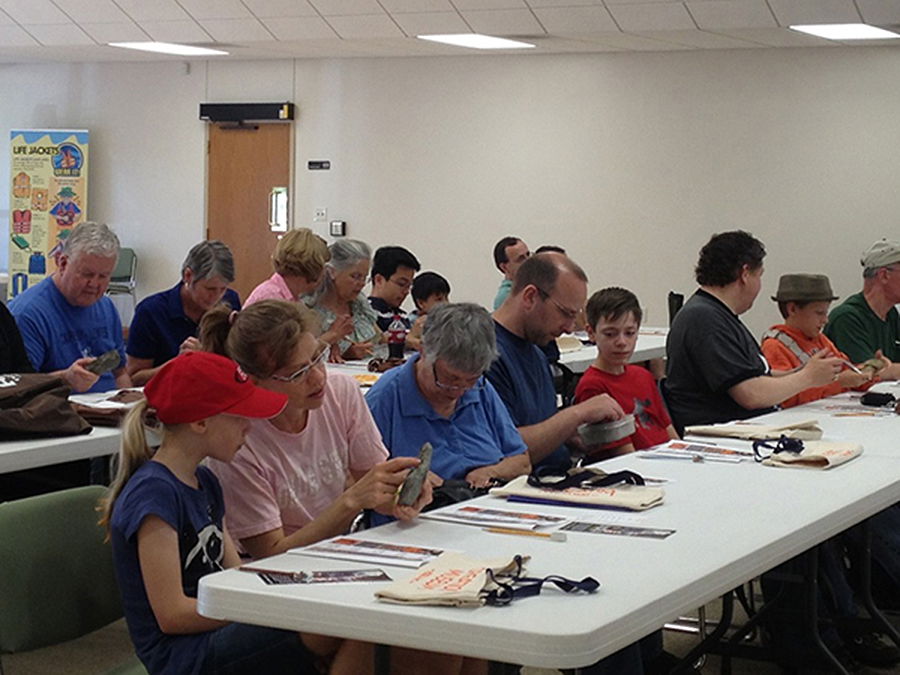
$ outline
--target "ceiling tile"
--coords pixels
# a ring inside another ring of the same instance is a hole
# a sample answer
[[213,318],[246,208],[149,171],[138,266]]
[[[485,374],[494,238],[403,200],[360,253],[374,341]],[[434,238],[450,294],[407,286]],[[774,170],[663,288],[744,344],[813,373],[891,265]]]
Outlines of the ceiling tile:
[[524,0],[453,0],[453,4],[459,11],[472,10],[509,9],[521,9],[527,7]]
[[22,25],[39,43],[48,46],[81,45],[92,45],[96,44],[94,40],[75,25],[71,23],[64,24],[54,24]]
[[605,0],[606,5],[640,4],[644,4],[648,2],[665,3],[679,3],[683,0]]
[[112,23],[81,23],[80,26],[86,32],[97,42],[101,44],[106,44],[112,42],[146,41],[151,38],[137,25],[133,22]]
[[394,20],[408,36],[427,34],[450,34],[471,32],[470,28],[457,12],[431,12],[427,13],[402,13],[393,15]]
[[179,0],[183,8],[194,18],[198,20],[213,19],[243,19],[251,16],[247,8],[238,0]]
[[117,4],[133,19],[139,22],[148,21],[184,21],[191,17],[173,0],[117,0]]
[[700,29],[739,28],[761,28],[778,26],[765,0],[694,0],[686,3],[687,7]]
[[857,0],[857,4],[862,15],[864,22],[872,24],[900,24],[900,3],[896,0]]
[[725,49],[748,48],[766,48],[764,44],[734,37],[698,30],[674,30],[672,31],[650,31],[638,33],[643,36],[678,43],[690,47],[702,49]]
[[262,18],[287,17],[297,17],[318,16],[318,12],[305,0],[243,0],[244,5],[256,16]]
[[780,26],[799,24],[846,23],[860,22],[861,18],[852,0],[768,0]]
[[123,23],[129,21],[129,17],[125,14],[110,0],[55,0],[55,4],[77,23]]
[[455,11],[454,7],[449,0],[380,0],[380,4],[391,14],[398,13],[439,12],[448,11]]
[[183,21],[142,21],[138,24],[157,41],[182,43],[205,42],[213,39],[193,19]]
[[634,31],[689,30],[697,27],[682,4],[660,3],[646,3],[641,3],[625,5],[610,5],[609,9],[620,28],[624,31]]
[[359,38],[364,39],[371,38],[404,37],[403,33],[393,21],[385,14],[378,15],[352,16],[340,16],[328,17],[328,22],[332,27],[342,38],[349,39]]
[[499,10],[470,11],[463,12],[463,17],[475,32],[492,35],[521,35],[542,34],[546,32],[537,21],[531,11],[526,9],[503,9]]
[[33,46],[38,44],[36,40],[20,27],[15,25],[0,25],[0,44],[4,47],[18,47]]
[[384,13],[384,10],[377,0],[310,0],[311,4],[324,16],[367,15],[375,15]]
[[218,42],[243,42],[272,41],[274,37],[259,20],[252,18],[245,18],[241,19],[209,19],[199,21],[200,25]]
[[547,32],[551,34],[608,31],[618,31],[618,27],[605,7],[598,6],[582,7],[555,7],[535,8],[533,11]]
[[11,17],[1,10],[0,11],[0,26],[16,25],[14,21]]
[[20,24],[65,24],[71,20],[62,11],[48,0],[2,0],[2,7],[8,15]]
[[801,33],[785,28],[761,28],[725,29],[717,31],[718,33],[761,43],[773,47],[810,47],[837,46],[838,43],[825,39]]
[[628,51],[663,51],[670,50],[674,51],[691,49],[689,47],[673,42],[659,40],[641,36],[622,33],[607,33],[594,35],[591,39],[610,47]]
[[278,40],[285,41],[337,38],[337,33],[320,17],[289,17],[260,19]]

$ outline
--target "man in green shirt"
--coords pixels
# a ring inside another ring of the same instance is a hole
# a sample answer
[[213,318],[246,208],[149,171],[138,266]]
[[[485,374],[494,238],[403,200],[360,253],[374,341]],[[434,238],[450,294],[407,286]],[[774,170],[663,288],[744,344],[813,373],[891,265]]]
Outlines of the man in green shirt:
[[874,357],[889,361],[889,365],[877,374],[881,379],[892,380],[900,379],[900,315],[895,307],[900,301],[900,242],[884,239],[874,243],[862,256],[864,285],[862,292],[852,295],[832,310],[824,332],[840,350],[846,353],[855,364]]

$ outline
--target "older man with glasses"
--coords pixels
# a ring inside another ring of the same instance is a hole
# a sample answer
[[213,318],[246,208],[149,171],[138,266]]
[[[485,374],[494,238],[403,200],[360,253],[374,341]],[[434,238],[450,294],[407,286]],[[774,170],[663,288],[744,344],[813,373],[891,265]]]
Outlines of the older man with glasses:
[[503,403],[484,374],[497,354],[493,322],[485,309],[470,303],[440,304],[429,312],[422,339],[422,353],[411,357],[404,366],[389,371],[372,387],[366,399],[384,441],[392,456],[416,456],[423,443],[430,442],[434,448],[431,470],[443,479],[464,479],[477,488],[490,485],[495,479],[505,481],[530,471],[530,465],[526,446],[516,429]]
[[577,440],[576,429],[581,424],[621,418],[624,414],[618,403],[606,394],[558,411],[555,390],[546,357],[540,348],[563,333],[573,331],[587,295],[587,278],[583,270],[567,256],[557,253],[541,253],[531,257],[519,267],[509,298],[494,312],[499,357],[491,366],[486,375],[502,399],[527,446],[532,464],[568,467],[572,461],[567,443],[581,452],[586,451]]
[[883,239],[876,242],[863,253],[861,260],[864,283],[862,291],[848,297],[831,311],[824,333],[855,363],[860,363],[873,357],[888,361],[889,365],[878,373],[880,379],[900,380],[900,314],[894,306],[900,302],[900,242]]

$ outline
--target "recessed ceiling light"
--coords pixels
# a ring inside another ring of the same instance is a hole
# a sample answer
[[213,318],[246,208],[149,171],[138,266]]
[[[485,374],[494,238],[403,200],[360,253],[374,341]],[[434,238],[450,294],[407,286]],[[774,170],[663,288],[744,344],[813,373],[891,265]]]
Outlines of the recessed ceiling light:
[[534,44],[486,35],[474,33],[469,33],[465,34],[452,34],[418,35],[418,39],[477,49],[511,49],[534,48]]
[[789,29],[833,40],[856,40],[879,39],[889,39],[900,38],[900,34],[866,24],[830,24],[808,25],[789,25]]
[[187,56],[229,55],[229,52],[213,49],[173,43],[159,42],[124,42],[108,43],[110,46],[158,53]]

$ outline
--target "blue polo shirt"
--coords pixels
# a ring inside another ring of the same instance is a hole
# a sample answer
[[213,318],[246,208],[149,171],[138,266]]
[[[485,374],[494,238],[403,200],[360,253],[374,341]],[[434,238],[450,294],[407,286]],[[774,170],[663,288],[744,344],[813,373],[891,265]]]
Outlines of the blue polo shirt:
[[[197,337],[199,326],[185,314],[180,292],[183,282],[179,282],[171,289],[154,294],[141,301],[137,306],[130,326],[127,353],[136,358],[153,360],[152,367],[158,367],[178,355],[180,346],[188,337]],[[241,306],[238,294],[233,289],[227,289],[221,301],[239,311]]]
[[[120,369],[125,363],[124,344],[120,317],[111,300],[106,295],[87,307],[73,306],[67,301],[50,276],[10,301],[9,308],[15,319],[23,340],[29,360],[37,371],[46,373],[66,369],[76,360],[83,357],[98,357],[112,349],[118,349],[121,358]],[[92,392],[108,391],[116,388],[114,372],[107,372],[87,391]]]
[[[486,375],[505,405],[516,427],[523,427],[543,422],[557,413],[556,393],[546,356],[538,346],[515,335],[495,321],[495,329],[499,358],[494,361]],[[571,460],[567,448],[563,445],[539,463],[542,466],[570,466]]]
[[420,392],[415,380],[415,364],[420,355],[415,354],[403,366],[387,371],[369,391],[366,400],[385,443],[392,456],[417,456],[423,443],[430,442],[433,447],[431,470],[445,479],[463,479],[472,469],[495,464],[507,457],[525,452],[527,448],[509,416],[503,403],[489,382],[482,390],[469,390],[458,400],[456,409],[449,418],[438,414]]

